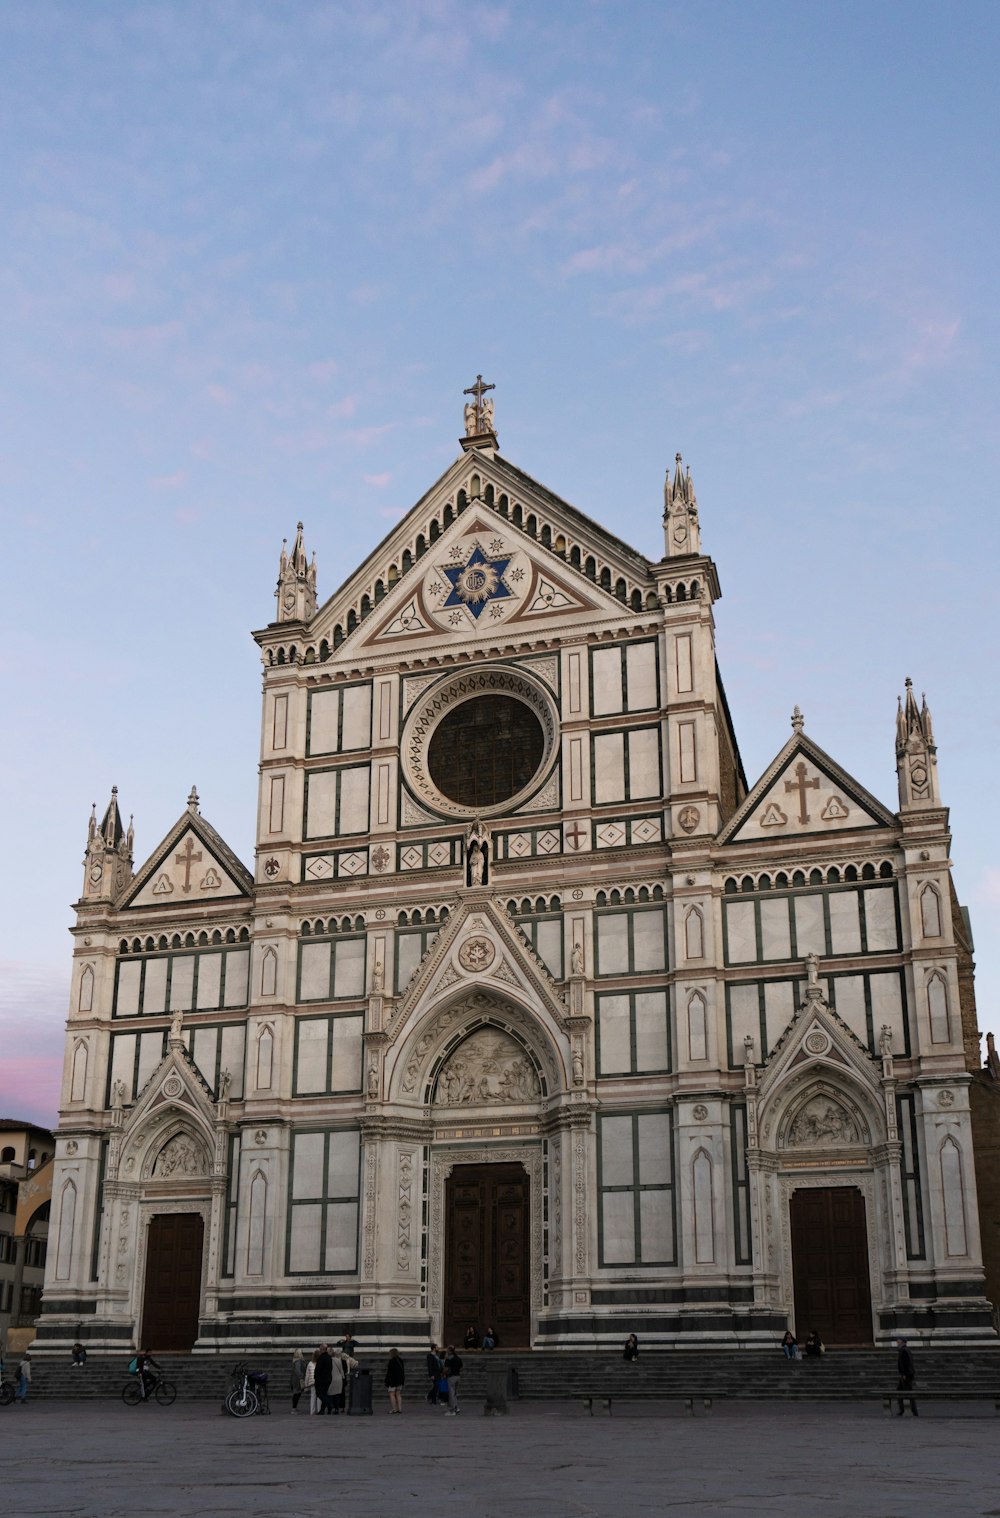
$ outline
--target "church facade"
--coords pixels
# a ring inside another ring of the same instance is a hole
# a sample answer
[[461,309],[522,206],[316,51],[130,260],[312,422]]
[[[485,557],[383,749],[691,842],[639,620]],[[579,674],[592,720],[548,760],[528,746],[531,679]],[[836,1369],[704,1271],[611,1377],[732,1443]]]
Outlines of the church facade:
[[944,1341],[993,1337],[982,1275],[968,1074],[979,1065],[969,946],[951,882],[948,813],[940,801],[931,717],[908,685],[894,725],[899,805],[891,811],[812,740],[799,710],[770,767],[748,787],[716,661],[713,605],[720,593],[715,565],[702,551],[696,494],[679,458],[664,487],[664,557],[649,562],[502,457],[485,388],[476,383],[457,460],[324,605],[301,533],[281,555],[276,619],[256,633],[264,671],[256,856],[240,861],[190,797],[176,824],[138,869],[116,799],[90,823],[75,948],[40,1349],[74,1341],[207,1352],[314,1341],[344,1323],[369,1345],[446,1339],[492,1325],[504,1346],[594,1347],[634,1330],[647,1342],[735,1345],[818,1329],[828,1343],[876,1343],[904,1330]]

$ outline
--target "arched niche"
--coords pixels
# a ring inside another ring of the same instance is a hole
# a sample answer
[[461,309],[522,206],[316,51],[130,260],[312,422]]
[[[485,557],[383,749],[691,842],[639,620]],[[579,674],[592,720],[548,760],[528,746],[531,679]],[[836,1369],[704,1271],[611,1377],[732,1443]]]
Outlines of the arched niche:
[[388,1100],[425,1104],[431,1102],[439,1071],[458,1045],[480,1028],[492,1027],[508,1035],[520,1047],[537,1075],[540,1093],[536,1101],[570,1088],[568,1041],[559,1030],[546,1026],[537,1012],[520,1006],[512,998],[477,990],[428,1011],[411,1029],[387,1066]]

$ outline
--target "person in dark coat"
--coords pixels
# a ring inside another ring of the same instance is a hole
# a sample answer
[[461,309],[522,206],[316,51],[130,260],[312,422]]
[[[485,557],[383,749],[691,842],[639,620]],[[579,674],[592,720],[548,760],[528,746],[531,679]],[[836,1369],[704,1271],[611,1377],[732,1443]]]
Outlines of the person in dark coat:
[[[915,1376],[915,1368],[912,1354],[904,1337],[899,1337],[897,1341],[897,1364],[898,1380],[897,1389],[901,1392],[912,1392]],[[919,1416],[916,1400],[911,1394],[908,1399],[912,1416]],[[904,1399],[901,1395],[897,1400],[898,1416],[904,1416]]]
[[461,1374],[463,1363],[454,1346],[447,1346],[444,1362],[444,1374],[447,1380],[448,1398],[447,1415],[456,1416],[460,1411],[458,1400],[458,1382]]
[[627,1362],[637,1362],[639,1355],[639,1349],[637,1337],[633,1332],[628,1337],[625,1343],[623,1353],[623,1359]]
[[402,1391],[405,1380],[405,1366],[397,1348],[392,1348],[390,1352],[386,1368],[385,1380],[390,1406],[390,1413],[401,1414],[402,1410]]
[[432,1342],[426,1357],[426,1368],[429,1379],[429,1388],[426,1400],[433,1405],[437,1405],[439,1396],[438,1385],[443,1376],[443,1361],[439,1351]]
[[333,1378],[333,1361],[328,1344],[324,1343],[320,1347],[315,1366],[315,1387],[320,1413],[332,1413],[333,1402],[330,1393],[330,1389]]

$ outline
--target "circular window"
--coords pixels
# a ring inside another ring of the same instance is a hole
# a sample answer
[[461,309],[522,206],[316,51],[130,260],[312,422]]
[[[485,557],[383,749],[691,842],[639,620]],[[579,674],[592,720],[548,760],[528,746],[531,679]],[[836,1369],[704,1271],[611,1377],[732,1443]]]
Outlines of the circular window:
[[409,784],[421,800],[438,811],[460,816],[486,816],[514,809],[536,790],[554,759],[559,722],[550,696],[532,676],[502,666],[450,677],[422,695],[404,727],[402,746]]
[[474,810],[492,807],[506,801],[526,787],[534,777],[544,753],[544,735],[540,721],[531,708],[517,699],[497,693],[471,698],[447,714],[432,734],[427,751],[427,767],[431,780],[441,794],[449,800]]

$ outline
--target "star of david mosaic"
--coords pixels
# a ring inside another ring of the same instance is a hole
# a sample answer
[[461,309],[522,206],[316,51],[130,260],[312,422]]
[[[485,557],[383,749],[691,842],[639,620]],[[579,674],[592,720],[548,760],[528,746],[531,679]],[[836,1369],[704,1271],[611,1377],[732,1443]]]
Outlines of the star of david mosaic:
[[478,543],[464,564],[453,567],[443,567],[442,572],[451,584],[451,590],[441,609],[462,605],[477,621],[486,605],[514,595],[503,578],[512,557],[488,558]]

